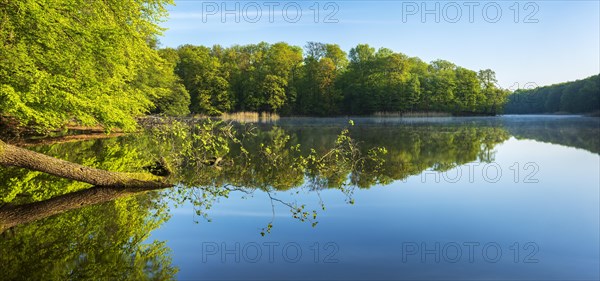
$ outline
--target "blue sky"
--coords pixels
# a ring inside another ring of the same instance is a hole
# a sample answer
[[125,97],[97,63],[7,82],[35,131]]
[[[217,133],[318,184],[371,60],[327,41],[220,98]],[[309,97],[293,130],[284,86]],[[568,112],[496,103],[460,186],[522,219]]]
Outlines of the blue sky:
[[429,61],[437,59],[445,59],[467,68],[475,70],[490,68],[496,71],[500,86],[507,88],[521,88],[533,85],[545,85],[583,78],[600,73],[600,1],[388,1],[189,1],[176,0],[176,6],[169,8],[170,18],[161,25],[168,28],[161,40],[162,46],[175,47],[184,44],[190,44],[211,46],[217,43],[224,46],[265,42],[273,43],[283,41],[294,45],[303,46],[309,41],[337,43],[346,51],[360,43],[366,43],[376,48],[384,47]]

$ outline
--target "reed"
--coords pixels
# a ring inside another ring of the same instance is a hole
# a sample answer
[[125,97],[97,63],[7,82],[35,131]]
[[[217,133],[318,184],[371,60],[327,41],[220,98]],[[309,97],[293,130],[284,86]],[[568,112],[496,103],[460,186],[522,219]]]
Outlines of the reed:
[[444,112],[375,112],[372,116],[379,117],[448,117],[452,116],[452,114]]
[[264,112],[235,112],[233,113],[224,113],[219,117],[223,120],[230,120],[239,122],[254,123],[266,123],[276,121],[280,118],[278,114],[274,113]]

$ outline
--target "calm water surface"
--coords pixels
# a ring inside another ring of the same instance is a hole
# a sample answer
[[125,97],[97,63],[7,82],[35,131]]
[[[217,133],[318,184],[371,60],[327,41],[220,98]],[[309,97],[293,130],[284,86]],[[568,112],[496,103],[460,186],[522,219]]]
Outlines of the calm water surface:
[[[200,192],[188,192],[186,187],[125,197],[105,203],[87,206],[14,227],[0,234],[0,261],[4,278],[85,279],[130,277],[134,279],[148,278],[205,279],[274,279],[340,279],[436,279],[591,280],[600,278],[600,193],[600,119],[571,116],[504,116],[491,118],[387,119],[355,118],[349,134],[363,147],[385,147],[388,152],[374,182],[366,180],[331,188],[306,180],[299,184],[290,184],[290,189],[252,192],[232,191],[226,196],[206,199],[210,207],[194,205],[181,197],[202,196]],[[32,149],[73,161],[106,169],[130,171],[146,150],[138,136],[36,147]],[[18,169],[0,169],[0,196],[6,205],[44,201],[62,192],[81,189],[84,185]],[[259,131],[272,135],[278,132],[290,136],[290,143],[300,144],[302,150],[322,150],[334,143],[337,135],[348,123],[348,119],[303,119],[299,118],[257,125]],[[294,218],[289,206],[305,206],[310,218],[304,222]],[[277,182],[287,180],[284,173],[277,175]],[[270,233],[265,230],[271,224]]]

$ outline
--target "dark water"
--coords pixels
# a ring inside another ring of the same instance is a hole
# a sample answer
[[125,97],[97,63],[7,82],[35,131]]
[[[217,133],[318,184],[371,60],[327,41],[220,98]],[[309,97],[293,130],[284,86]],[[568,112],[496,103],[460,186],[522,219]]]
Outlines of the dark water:
[[[226,193],[208,192],[182,185],[173,189],[127,196],[99,204],[89,205],[15,226],[0,234],[0,279],[153,279],[208,280],[305,279],[310,280],[419,279],[588,280],[600,278],[600,131],[598,119],[568,116],[505,116],[492,118],[379,119],[355,118],[349,134],[363,147],[386,147],[385,163],[376,171],[342,174],[338,184],[316,182],[301,171],[300,181],[287,156],[291,145],[300,144],[300,155],[312,149],[319,152],[333,146],[340,131],[348,125],[348,119],[282,119],[272,124],[259,124],[257,130],[265,139],[288,135],[289,145],[273,151],[275,168],[266,161],[256,163],[252,173],[239,172],[239,161],[218,171],[219,180],[212,187],[237,185]],[[119,138],[41,146],[32,149],[76,162],[116,171],[139,171],[155,146],[142,136],[128,136]],[[3,168],[0,172],[0,198],[5,206],[42,202],[88,186],[29,171]],[[294,217],[291,208],[304,205],[308,215],[304,222]]]

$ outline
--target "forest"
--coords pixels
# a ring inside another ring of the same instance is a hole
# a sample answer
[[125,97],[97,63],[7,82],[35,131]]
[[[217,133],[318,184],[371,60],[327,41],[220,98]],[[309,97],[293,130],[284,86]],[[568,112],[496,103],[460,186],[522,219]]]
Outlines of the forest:
[[513,94],[499,87],[493,70],[470,70],[445,60],[426,61],[384,48],[375,49],[367,44],[359,44],[346,52],[336,44],[309,42],[304,46],[294,46],[283,42],[211,47],[184,45],[174,48],[161,48],[158,39],[164,30],[160,25],[168,16],[167,7],[174,3],[170,0],[78,2],[59,0],[42,2],[32,0],[15,1],[1,0],[0,9],[0,127],[20,126],[39,131],[59,129],[66,125],[101,126],[108,131],[115,128],[131,131],[138,127],[136,118],[151,114],[167,116],[218,116],[224,113],[241,112],[265,112],[288,116],[322,116],[420,113],[435,112],[456,115],[495,115],[502,112],[506,103],[506,113],[547,113],[562,112],[577,113],[599,111],[599,75],[582,80],[528,90],[518,90]]
[[585,79],[546,86],[528,90],[516,90],[509,98],[505,108],[505,113],[512,114],[556,113],[560,112],[567,113],[596,113],[600,112],[600,75],[595,75]]
[[429,63],[386,48],[375,49],[366,44],[360,44],[346,52],[335,44],[308,42],[305,47],[293,46],[283,42],[272,44],[262,42],[257,44],[211,47],[184,45],[177,48],[161,48],[157,39],[165,30],[159,26],[168,17],[167,6],[173,4],[170,0],[136,1],[95,1],[90,3],[56,0],[40,2],[31,0],[19,1],[1,0],[0,6],[0,121],[5,124],[16,124],[39,131],[61,128],[68,124],[132,130],[137,127],[136,118],[149,114],[172,116],[187,116],[191,114],[217,116],[223,113],[246,111],[275,113],[287,116],[308,116],[366,115],[378,112],[443,112],[457,114],[497,114],[507,99],[508,92],[497,87],[493,70],[472,71],[442,59]]
[[[477,72],[463,68],[445,60],[437,60],[428,64],[416,57],[411,57],[385,48],[375,49],[366,44],[359,44],[347,53],[335,44],[308,42],[304,48],[281,42],[273,44],[262,42],[258,44],[238,45],[227,48],[218,45],[211,47],[184,45],[174,49],[160,49],[159,53],[168,54],[175,67],[174,71],[190,95],[190,111],[195,114],[218,115],[225,112],[242,111],[272,112],[284,115],[319,116],[352,115],[366,115],[378,112],[406,112],[423,111],[444,112],[456,114],[497,114],[505,102],[508,92],[497,87],[495,73],[488,69]],[[185,109],[171,110],[162,113],[182,113]],[[186,104],[183,100],[178,104]]]

